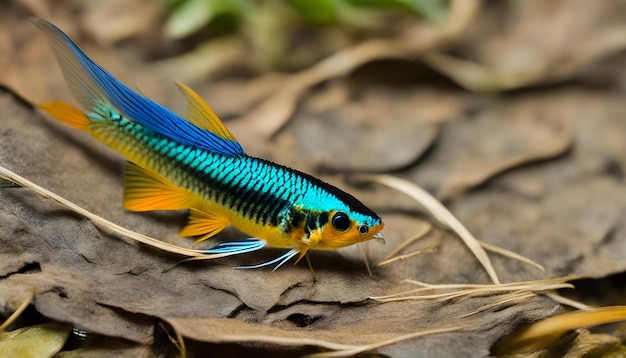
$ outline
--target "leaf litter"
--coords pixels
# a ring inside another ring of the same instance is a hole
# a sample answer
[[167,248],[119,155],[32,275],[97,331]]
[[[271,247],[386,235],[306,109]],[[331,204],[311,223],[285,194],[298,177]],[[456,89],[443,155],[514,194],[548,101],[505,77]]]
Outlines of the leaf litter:
[[[624,203],[623,173],[625,168],[623,107],[619,93],[571,84],[537,92],[510,93],[498,98],[479,98],[467,93],[465,107],[459,105],[444,122],[436,123],[432,142],[411,148],[393,167],[376,167],[366,159],[352,168],[383,172],[395,168],[394,174],[435,193],[471,232],[486,243],[481,248],[501,247],[543,265],[546,273],[507,257],[489,256],[494,271],[502,282],[537,282],[531,289],[495,293],[451,292],[447,284],[486,284],[490,278],[457,237],[445,228],[435,224],[421,240],[407,242],[418,253],[375,269],[371,278],[353,249],[312,255],[316,282],[303,265],[282,268],[276,272],[235,270],[231,267],[264,259],[262,252],[258,257],[184,263],[164,275],[161,270],[176,261],[178,257],[120,239],[25,189],[8,187],[0,190],[1,212],[0,306],[7,315],[17,309],[25,292],[35,289],[34,308],[46,317],[94,333],[127,339],[141,346],[155,342],[154,318],[167,322],[187,340],[216,343],[232,342],[297,355],[332,350],[345,355],[375,349],[384,355],[401,356],[416,352],[479,356],[488,355],[494,342],[515,331],[520,324],[538,321],[559,311],[559,298],[549,291],[567,283],[543,286],[537,283],[574,274],[597,278],[624,271]],[[86,138],[41,117],[5,91],[0,100],[3,129],[0,133],[0,163],[80,206],[126,228],[185,249],[192,243],[175,235],[185,216],[181,213],[128,214],[121,209],[121,161],[114,153]],[[266,127],[270,141],[260,140],[252,129],[264,122],[244,118],[227,125],[256,153],[312,173],[319,162],[303,160],[317,155],[311,148],[305,154],[297,142],[306,140],[306,131],[296,132],[300,120],[333,115],[308,106],[302,91],[282,109],[275,126]],[[369,260],[380,262],[427,223],[408,200],[380,187],[350,189],[370,203],[377,203],[388,224],[387,246],[371,243],[366,250]],[[370,299],[407,291],[408,279],[432,285],[436,295],[451,294],[449,301],[414,299],[383,303]],[[18,71],[3,79],[20,93],[39,93],[24,89],[28,81],[16,81]],[[453,48],[467,48],[473,42],[454,43],[463,31],[452,31],[444,42]],[[363,142],[382,135],[382,129],[358,133]],[[575,69],[568,76],[575,76],[602,57],[598,56]],[[326,168],[338,170],[349,161],[348,157]],[[339,175],[327,174],[323,179],[341,184]],[[330,131],[327,141],[343,139]],[[301,110],[294,112],[296,102],[305,102]],[[240,234],[226,231],[222,240]],[[358,105],[359,97],[344,96]],[[527,11],[541,7],[534,1]],[[308,85],[300,90],[316,92]],[[310,83],[329,80],[323,76]],[[358,88],[367,95],[371,88]],[[434,333],[443,328],[455,331]],[[384,88],[375,95],[384,97]],[[200,348],[192,345],[189,354]],[[504,5],[499,11],[512,11]],[[575,324],[561,330],[578,328]]]
[[[145,325],[143,329],[135,328],[136,332],[126,332],[122,331],[112,332],[114,324],[119,324],[119,319],[126,320],[130,318],[124,316],[129,314],[133,321],[142,321],[137,317],[133,317],[133,315],[152,315],[165,318],[167,317],[169,321],[181,335],[189,337],[189,333],[185,334],[186,330],[183,326],[190,321],[184,320],[181,322],[171,319],[167,313],[168,309],[167,304],[160,300],[156,299],[151,295],[146,295],[147,292],[142,292],[142,294],[136,295],[129,294],[128,292],[115,292],[117,287],[108,287],[107,293],[101,291],[95,296],[99,298],[94,303],[99,305],[98,310],[100,315],[104,315],[103,309],[107,307],[116,307],[123,310],[124,314],[119,318],[119,312],[111,312],[116,316],[111,323],[111,330],[107,330],[107,325],[101,320],[97,322],[97,326],[87,324],[83,322],[78,327],[103,334],[122,337],[132,339],[142,343],[149,342],[149,331]],[[259,319],[257,311],[269,313],[272,308],[280,299],[280,297],[275,297],[269,300],[266,300],[271,297],[266,290],[264,299],[260,299],[257,294],[262,287],[266,287],[276,286],[276,282],[271,282],[267,281],[268,277],[262,281],[262,286],[258,286],[258,280],[259,276],[273,275],[273,273],[265,272],[259,274],[255,272],[251,273],[244,271],[243,272],[226,267],[225,268],[230,274],[236,274],[232,283],[236,287],[228,287],[228,284],[224,285],[224,281],[225,276],[229,276],[226,271],[222,272],[221,281],[221,289],[235,293],[234,297],[238,298],[245,305],[245,309],[232,316],[237,309],[236,307],[231,307],[230,312],[224,311],[217,316],[231,316],[235,318],[239,316],[245,317],[251,314]],[[44,307],[38,308],[44,315],[62,321],[66,321],[75,322],[77,319],[80,323],[79,312],[74,312],[78,307],[71,308],[58,301],[60,297],[62,299],[78,296],[82,305],[84,301],[89,299],[84,295],[89,296],[90,291],[97,290],[93,286],[86,292],[76,291],[77,287],[73,287],[72,281],[68,280],[60,280],[57,278],[54,282],[54,286],[46,289],[44,284],[44,291],[40,293],[40,300],[46,303]],[[318,296],[322,296],[317,299],[323,298],[321,302],[325,302],[337,300],[342,303],[351,302],[363,302],[367,297],[351,294],[345,295],[345,293],[337,293],[334,291],[342,286],[336,287],[337,283],[344,279],[336,277],[329,279],[329,277],[335,276],[340,272],[332,272],[326,273],[325,270],[320,270],[318,274],[318,279],[314,284],[319,286],[316,291]],[[349,310],[344,309],[336,312],[333,316],[335,323],[327,322],[317,329],[325,328],[323,330],[319,330],[314,333],[307,332],[307,337],[314,337],[319,336],[326,337],[331,341],[337,341],[336,337],[343,337],[340,341],[354,342],[354,338],[352,338],[346,333],[355,328],[351,327],[347,332],[345,327],[338,326],[333,329],[335,334],[331,334],[333,325],[335,327],[337,321],[341,321],[341,317],[338,312],[348,311],[345,315],[353,317],[354,313],[349,313]],[[382,333],[378,335],[373,335],[369,334],[356,340],[359,343],[359,347],[341,348],[349,352],[355,352],[359,350],[370,349],[378,347],[378,345],[383,346],[389,344],[386,342],[394,342],[400,338],[396,337],[395,339],[393,333],[381,334],[387,330],[377,327],[371,331]],[[24,289],[30,285],[34,285],[40,289],[42,284],[37,278],[33,281],[28,279],[20,278],[20,285],[18,285],[10,279],[15,276],[9,276],[9,279],[4,282],[12,287],[21,286],[21,289]],[[307,310],[307,316],[314,314],[313,322],[323,322],[324,315],[323,310],[327,310],[323,304],[312,310]],[[311,306],[315,301],[315,294],[311,297],[309,292],[307,299],[312,302],[305,304],[301,302],[302,298],[299,298],[295,301],[285,302],[290,311],[299,306]],[[51,273],[56,277],[66,277],[77,276],[78,273],[70,273],[60,268],[52,269],[45,270]],[[4,178],[22,185],[26,185],[31,188],[35,188],[32,183],[25,181],[19,177],[8,175],[4,173]],[[102,225],[102,219],[95,217],[79,208],[74,207],[72,210],[82,215],[86,215],[97,224]],[[426,334],[432,330],[428,329],[417,329],[416,326],[415,332],[408,334],[400,334],[400,337],[413,338],[421,335],[419,332]],[[119,228],[115,232],[122,233],[124,237],[135,239],[134,234]],[[283,337],[287,333],[279,330],[280,334],[278,334],[274,331],[270,330],[269,337]],[[440,211],[444,210],[443,221],[450,220],[450,214],[440,206],[436,206]],[[323,288],[325,284],[329,284],[335,289],[331,289],[332,292],[324,294]],[[177,312],[180,306],[177,303],[174,307],[170,305],[169,309],[174,310],[176,316],[180,316],[182,312]],[[394,321],[398,319],[387,312],[383,315],[388,320]],[[50,193],[43,193],[64,205],[69,204],[56,198]],[[145,273],[140,271],[133,274],[132,269],[126,272],[140,277]],[[363,275],[363,286],[372,286],[367,284],[366,280],[371,280],[373,279]],[[92,264],[98,262],[93,262],[83,254],[81,254],[82,258],[88,263]],[[294,341],[300,345],[310,345],[310,341]],[[77,282],[83,281],[81,280],[92,281],[95,279],[90,279],[74,277]],[[255,327],[255,331],[264,332],[263,326]],[[186,306],[193,305],[193,300],[186,299]],[[321,348],[330,348],[319,342],[316,345]],[[188,297],[190,289],[182,287],[179,289],[187,291],[186,296]],[[105,282],[111,282],[109,278],[98,277],[99,281],[104,278]],[[142,243],[154,241],[146,241],[146,237],[140,237]],[[437,202],[426,194],[426,198],[433,202]],[[431,333],[440,333],[440,329],[434,329]],[[163,288],[160,289],[159,296],[164,295]],[[220,306],[216,304],[213,308],[223,307],[223,301]],[[106,297],[110,297],[116,302],[110,302]],[[382,177],[383,183],[385,178],[389,181],[391,177]],[[132,284],[136,290],[138,287],[136,282]],[[123,294],[123,300],[119,297],[115,298],[119,294]],[[366,314],[362,312],[358,315],[362,318]],[[173,271],[188,271],[181,268]],[[282,319],[289,320],[292,314]],[[354,322],[354,317],[346,321],[349,322]],[[107,224],[107,229],[111,230],[111,225]],[[194,326],[198,324],[195,320],[192,320]],[[454,330],[460,329],[461,327],[454,326]],[[251,337],[245,340],[256,341]],[[242,279],[247,276],[253,280]],[[392,327],[394,326],[385,324],[384,327]],[[375,321],[380,324],[380,317]],[[197,337],[193,336],[191,338],[202,340]],[[271,280],[276,281],[276,277],[272,277]],[[161,243],[159,248],[160,249],[164,248]],[[185,251],[176,251],[176,253],[182,253]],[[122,268],[116,267],[116,272]],[[310,280],[310,278],[305,276],[305,280]],[[461,225],[457,222],[457,229]],[[424,200],[424,195],[419,199]],[[358,296],[358,301],[353,300]],[[206,309],[202,313],[207,314]],[[266,319],[272,317],[269,314]],[[326,327],[329,323],[332,327]],[[239,286],[243,283],[245,287]],[[375,289],[375,286],[368,288]],[[203,296],[203,297],[206,302],[206,296]],[[302,274],[302,270],[299,270],[300,274]],[[349,279],[354,282],[354,278]],[[444,327],[444,331],[449,329]],[[428,203],[425,207],[429,208]],[[168,291],[172,292],[171,287]],[[281,292],[285,293],[285,291],[274,291]],[[347,298],[340,299],[342,296]],[[191,314],[188,310],[187,315]],[[11,189],[15,191],[20,189]],[[165,248],[171,248],[171,245]],[[295,268],[291,270],[289,271],[295,271]],[[403,317],[406,314],[402,312]],[[254,327],[259,324],[253,324]],[[146,270],[145,267],[140,269]],[[52,292],[53,295],[47,294]],[[336,339],[330,340],[331,337]],[[371,343],[364,345],[366,342]],[[46,302],[46,298],[50,300]],[[278,342],[282,341],[278,338]],[[392,181],[397,186],[398,184]],[[303,283],[300,280],[300,285]],[[288,287],[283,288],[288,290]],[[123,288],[124,291],[128,288]],[[126,322],[127,326],[130,323]],[[171,323],[176,321],[176,324]],[[243,329],[240,326],[239,330]],[[154,271],[154,264],[152,268]],[[288,277],[292,275],[285,275]],[[138,268],[134,268],[136,271]]]
[[509,2],[508,6],[493,6],[490,11],[481,12],[475,23],[480,25],[470,29],[459,41],[471,43],[472,47],[467,52],[472,59],[464,59],[437,52],[427,53],[424,59],[427,63],[468,89],[481,92],[496,92],[527,87],[538,84],[560,82],[577,76],[592,64],[621,51],[626,47],[626,29],[621,17],[624,13],[623,5],[618,2],[596,3],[579,0],[573,2],[560,0],[547,5],[540,0],[515,0]]
[[[101,232],[91,229],[87,223],[55,209],[56,205],[39,199],[16,187],[3,190],[2,200],[5,206],[13,208],[10,212],[3,212],[3,232],[23,232],[24,220],[50,212],[57,212],[55,221],[44,220],[37,227],[33,227],[3,243],[15,246],[43,268],[37,273],[8,275],[2,282],[2,291],[26,291],[34,288],[36,292],[35,308],[47,317],[63,322],[71,322],[81,329],[110,336],[127,338],[145,344],[151,341],[151,325],[146,317],[196,317],[201,311],[201,317],[243,317],[252,322],[260,320],[278,303],[297,313],[299,306],[308,307],[306,317],[312,314],[310,308],[314,306],[314,325],[321,325],[315,333],[308,332],[307,336],[339,337],[332,334],[328,325],[335,326],[341,342],[354,342],[354,336],[349,335],[350,330],[336,322],[355,322],[355,313],[345,313],[343,319],[337,316],[337,312],[348,311],[337,308],[332,322],[328,322],[327,305],[342,307],[346,302],[367,302],[367,297],[388,285],[370,277],[362,270],[345,277],[330,267],[322,267],[316,270],[317,280],[314,284],[306,269],[296,267],[280,271],[280,277],[276,273],[261,271],[240,271],[227,266],[209,264],[211,275],[192,283],[194,268],[188,263],[166,274],[160,272],[167,265],[168,257],[152,250],[146,252],[139,247],[131,260],[114,253],[121,251],[128,252],[127,244]],[[84,183],[86,192],[89,182],[99,182],[99,190],[90,195],[89,202],[113,196],[102,192],[105,180],[96,180],[90,176],[116,176],[101,166],[98,174],[82,173],[82,168],[70,166],[63,172],[75,181]],[[44,129],[25,132],[30,142],[47,147],[41,151],[53,156],[56,150],[50,147],[61,141],[61,148],[71,148],[71,144],[62,144],[66,140],[49,136]],[[29,149],[23,153],[15,152],[19,145],[11,137],[2,142],[13,147],[11,157],[3,156],[2,161],[25,169],[30,166],[23,161],[28,155]],[[383,333],[379,336],[368,335],[355,341],[361,345],[367,342],[385,342],[399,334]],[[336,292],[349,282],[361,282],[359,292]],[[34,174],[44,181],[40,173],[55,171],[56,163],[47,160],[48,168],[39,166]],[[21,118],[19,114],[10,116],[16,124],[35,120],[41,123],[42,117]],[[25,265],[13,252],[2,261]],[[295,285],[305,287],[292,297],[284,297]],[[8,127],[13,129],[37,127],[36,122],[29,126],[9,126],[10,118],[3,118]],[[392,322],[401,318],[391,315],[385,307],[384,314],[378,313]],[[275,323],[291,325],[293,313]],[[395,325],[385,324],[383,329],[377,325],[373,332],[384,332]],[[358,317],[366,317],[366,305],[358,309]],[[19,248],[24,239],[30,242],[28,251]],[[119,190],[118,182],[112,181],[108,190]],[[43,251],[37,253],[32,245],[40,243]],[[185,304],[181,305],[176,298],[184,293]],[[428,326],[416,326],[413,331],[429,330]],[[193,291],[198,291],[200,301],[193,301]],[[10,96],[5,96],[4,104],[13,103]],[[60,191],[70,194],[70,189],[57,186]],[[105,209],[107,215],[115,216],[115,210]],[[46,140],[35,140],[37,135],[47,136]],[[99,315],[98,321],[90,320],[94,313]],[[267,326],[255,324],[257,332]],[[14,176],[10,180],[25,184]],[[118,211],[117,217],[125,216],[124,212]],[[24,108],[21,114],[33,113]],[[47,184],[55,187],[52,179]],[[120,325],[129,329],[120,329]]]

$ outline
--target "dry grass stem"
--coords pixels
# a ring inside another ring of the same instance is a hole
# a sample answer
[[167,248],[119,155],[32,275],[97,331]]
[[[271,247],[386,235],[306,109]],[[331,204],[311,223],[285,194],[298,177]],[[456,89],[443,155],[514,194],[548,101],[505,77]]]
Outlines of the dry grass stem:
[[381,302],[388,302],[412,300],[448,300],[465,296],[480,296],[498,293],[515,293],[522,292],[541,293],[564,288],[573,288],[574,286],[567,282],[570,278],[566,277],[562,278],[501,284],[486,285],[470,284],[448,284],[434,285],[412,280],[406,280],[404,281],[421,287],[419,288],[385,296],[369,297],[372,299]]
[[56,202],[74,212],[88,219],[98,226],[121,237],[133,240],[152,247],[172,253],[191,257],[194,259],[213,259],[223,257],[225,255],[208,255],[204,254],[199,250],[190,249],[170,244],[135,232],[122,227],[92,213],[87,210],[32,182],[1,166],[0,167],[0,179],[4,179],[34,191],[40,195]]
[[551,292],[546,294],[548,296],[555,301],[560,303],[560,304],[575,308],[579,310],[588,310],[592,309],[592,307],[580,302],[564,297],[556,293]]
[[445,333],[457,331],[463,328],[462,326],[457,326],[453,327],[450,327],[416,332],[392,338],[388,340],[368,345],[356,346],[352,348],[334,351],[335,352],[326,352],[309,355],[307,357],[321,358],[342,357],[351,357],[361,353],[370,351],[406,340],[434,334]]
[[427,247],[423,249],[417,250],[410,253],[398,256],[384,260],[380,262],[376,265],[376,267],[380,267],[388,264],[394,262],[408,259],[409,258],[420,254],[426,252],[431,252],[436,250],[437,248],[434,246],[430,246],[432,247]]
[[413,183],[403,179],[387,175],[358,175],[358,179],[382,184],[406,194],[414,199],[421,205],[438,221],[455,232],[470,250],[478,260],[494,283],[499,284],[500,282],[491,262],[489,258],[479,242],[460,222],[455,216],[451,213],[436,199],[427,192]]
[[[163,330],[167,333],[169,341],[174,345],[180,354],[180,357],[187,358],[187,349],[184,340],[183,336],[176,330],[172,328],[167,328],[164,322],[159,322],[159,324]],[[169,332],[170,330],[174,332],[174,337]]]
[[2,331],[7,328],[10,324],[16,320],[28,306],[33,300],[34,296],[34,289],[33,291],[32,289],[28,291],[26,296],[20,305],[0,326],[0,331]]
[[415,234],[404,241],[396,248],[389,253],[383,260],[384,261],[388,260],[394,256],[414,242],[424,237],[429,233],[432,228],[432,224],[431,226],[428,222],[425,227],[420,231]]
[[530,265],[535,267],[544,272],[546,271],[543,266],[536,262],[528,258],[514,252],[480,241],[479,240],[480,245],[486,250],[505,256]]
[[488,310],[494,308],[508,304],[513,305],[535,297],[536,297],[536,293],[531,292],[527,291],[520,291],[507,294],[503,295],[501,299],[496,302],[486,305],[474,311],[460,316],[459,318],[463,318],[471,316]]
[[360,254],[366,268],[369,276],[372,277],[373,275],[369,262],[368,258],[367,251],[366,251],[369,246],[365,245],[364,246],[362,242],[358,244]]
[[550,317],[535,323],[514,333],[500,341],[495,349],[499,355],[526,352],[535,352],[547,348],[567,333],[571,331],[579,328],[626,320],[626,306],[612,306],[581,311],[569,312]]

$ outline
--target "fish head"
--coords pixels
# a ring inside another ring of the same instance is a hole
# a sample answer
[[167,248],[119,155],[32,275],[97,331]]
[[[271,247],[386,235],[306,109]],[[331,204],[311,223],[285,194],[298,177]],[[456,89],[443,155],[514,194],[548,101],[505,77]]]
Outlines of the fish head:
[[335,249],[374,239],[383,240],[381,231],[385,225],[377,215],[368,215],[348,210],[334,210],[321,215],[327,215],[326,222],[311,238],[310,248],[315,249]]

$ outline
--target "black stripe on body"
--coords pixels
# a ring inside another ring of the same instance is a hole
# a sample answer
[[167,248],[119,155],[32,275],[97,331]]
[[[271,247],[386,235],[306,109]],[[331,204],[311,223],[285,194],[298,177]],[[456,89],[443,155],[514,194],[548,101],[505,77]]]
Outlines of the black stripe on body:
[[[239,212],[255,222],[277,226],[282,224],[291,229],[301,226],[307,215],[293,209],[293,204],[300,201],[308,190],[321,190],[335,197],[348,206],[350,210],[374,218],[379,218],[376,214],[351,195],[321,180],[307,174],[263,159],[246,156],[235,157],[211,153],[200,149],[182,145],[144,127],[137,123],[123,118],[110,118],[117,129],[134,139],[125,143],[134,147],[131,141],[137,141],[140,147],[150,149],[154,154],[145,158],[145,149],[138,148],[132,152],[154,164],[154,169],[159,169],[163,176],[172,180],[178,178],[176,185],[185,185],[191,188],[200,188],[201,194],[216,202]],[[318,222],[307,226],[324,227],[329,216],[317,212]],[[287,221],[282,223],[281,212],[285,214],[291,208]],[[183,151],[188,157],[181,159],[176,157]],[[193,161],[200,156],[206,157],[205,161]],[[230,174],[234,174],[230,180],[225,180]]]

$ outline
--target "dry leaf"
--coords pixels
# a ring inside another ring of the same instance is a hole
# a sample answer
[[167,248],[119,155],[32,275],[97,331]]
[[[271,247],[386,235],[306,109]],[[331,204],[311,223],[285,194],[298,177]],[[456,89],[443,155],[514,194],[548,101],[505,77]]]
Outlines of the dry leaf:
[[496,175],[529,162],[543,160],[562,154],[572,144],[572,131],[565,120],[566,113],[554,108],[542,106],[526,101],[519,103],[513,101],[496,104],[494,108],[479,114],[472,118],[461,117],[459,120],[445,123],[438,139],[438,149],[434,151],[409,173],[409,177],[425,188],[437,192],[437,196],[443,199],[448,199],[484,182]]
[[453,79],[464,87],[477,91],[500,91],[530,86],[540,83],[550,83],[560,81],[577,76],[589,66],[601,59],[617,53],[626,47],[626,27],[623,23],[622,17],[626,12],[624,4],[618,1],[599,2],[577,1],[553,1],[548,4],[540,0],[517,0],[492,7],[490,11],[482,11],[476,22],[477,26],[470,29],[468,37],[458,42],[470,58],[475,58],[477,62],[436,53],[426,54],[425,59],[427,63]]
[[61,350],[64,345],[71,330],[68,325],[54,322],[50,322],[6,332],[0,332],[0,352],[7,357],[21,357],[28,358],[51,357]]
[[[293,130],[288,133],[294,133],[297,139],[300,155],[314,160],[322,169],[334,172],[357,171],[367,171],[384,172],[404,167],[416,161],[438,136],[438,126],[420,118],[419,103],[407,104],[415,98],[411,95],[382,91],[375,91],[355,101],[350,101],[324,113],[308,113],[300,115],[293,123]],[[400,96],[408,97],[401,101]]]
[[568,333],[576,329],[591,326],[626,320],[626,306],[615,306],[598,308],[582,311],[569,312],[560,314],[535,323],[518,331],[499,342],[495,350],[504,353],[514,353],[526,351],[532,352],[544,349],[552,345]]
[[[397,290],[407,272],[413,272],[414,260],[378,269],[371,278],[358,259],[335,252],[312,253],[317,280],[313,281],[307,266],[285,267],[275,272],[268,270],[237,270],[232,267],[244,263],[260,262],[276,255],[275,249],[250,256],[208,263],[196,262],[184,264],[165,274],[160,271],[178,258],[100,232],[89,222],[24,188],[3,188],[0,194],[0,222],[4,236],[0,242],[0,297],[16,297],[30,289],[35,291],[34,307],[47,318],[72,324],[79,329],[147,344],[154,340],[154,317],[168,320],[185,337],[200,341],[231,342],[233,337],[215,335],[215,326],[224,327],[229,324],[245,333],[241,340],[249,343],[248,347],[269,346],[255,336],[271,337],[273,351],[285,349],[311,353],[333,348],[325,344],[310,345],[311,340],[351,345],[350,349],[364,350],[373,349],[372,344],[382,344],[381,353],[407,349],[436,353],[441,346],[461,352],[467,351],[467,341],[473,341],[471,353],[484,355],[498,338],[511,331],[517,320],[538,320],[552,313],[556,307],[551,300],[539,297],[500,309],[490,305],[501,300],[499,295],[461,299],[453,305],[414,302],[377,304],[367,298]],[[41,117],[8,94],[0,96],[0,119],[5,126],[0,138],[0,161],[14,170],[105,217],[130,228],[180,245],[191,244],[190,240],[177,238],[176,233],[183,221],[180,213],[130,213],[122,210],[121,159],[89,137]],[[464,333],[455,333],[455,345],[450,345],[451,333],[418,335],[465,325]],[[466,250],[460,249],[457,255],[467,258],[478,275],[471,280],[485,280],[486,274],[480,273]],[[393,247],[371,245],[373,254],[382,259]],[[450,278],[450,271],[439,269],[433,272],[432,267],[425,274]],[[483,313],[461,318],[477,309]],[[291,335],[297,339],[289,343],[284,340]],[[447,236],[446,242],[457,241]],[[247,328],[257,333],[248,334]]]

